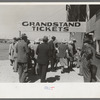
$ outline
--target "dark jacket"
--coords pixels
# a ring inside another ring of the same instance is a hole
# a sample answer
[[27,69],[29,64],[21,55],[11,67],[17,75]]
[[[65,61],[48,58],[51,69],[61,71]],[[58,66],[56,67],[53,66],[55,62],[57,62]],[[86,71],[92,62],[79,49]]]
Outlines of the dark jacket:
[[48,43],[43,43],[39,45],[38,46],[36,52],[37,56],[38,54],[37,58],[37,62],[40,64],[48,64],[49,60],[49,53],[50,55],[49,51],[49,47]]
[[48,43],[49,45],[50,53],[50,57],[54,57],[55,53],[55,47],[53,41],[52,40]]

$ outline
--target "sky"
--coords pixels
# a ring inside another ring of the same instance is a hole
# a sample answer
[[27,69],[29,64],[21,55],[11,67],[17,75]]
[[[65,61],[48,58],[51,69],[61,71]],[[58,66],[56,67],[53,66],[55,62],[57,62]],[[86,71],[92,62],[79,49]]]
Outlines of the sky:
[[[27,5],[28,4],[24,5],[0,5],[0,38],[11,39],[14,37],[18,37],[19,35],[19,31],[23,32],[22,31],[21,22],[26,21],[39,22],[37,21],[41,22],[45,22],[47,21],[54,22],[58,22],[62,21],[65,22],[66,20],[66,5],[62,4],[64,5],[48,5],[50,4],[46,5],[45,4],[43,5],[37,5],[39,4],[33,5],[35,4],[31,5]],[[40,36],[41,37],[44,35],[42,34],[48,35],[48,36],[52,34],[56,35],[60,38],[61,37],[65,37],[66,33],[61,33],[60,32],[58,36],[58,33],[44,32],[40,33],[42,32],[30,32],[30,31],[29,29],[26,33],[31,40]],[[63,35],[60,36],[60,34],[61,34]]]

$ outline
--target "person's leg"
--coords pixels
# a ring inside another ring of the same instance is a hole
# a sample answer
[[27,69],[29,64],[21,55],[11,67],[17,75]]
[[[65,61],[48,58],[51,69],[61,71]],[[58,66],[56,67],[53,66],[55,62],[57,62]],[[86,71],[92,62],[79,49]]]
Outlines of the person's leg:
[[70,69],[74,68],[73,67],[73,61],[70,61]]
[[65,64],[64,62],[64,58],[60,58],[61,69],[61,73],[63,73]]
[[42,65],[40,64],[38,64],[38,74],[41,80],[42,67]]
[[68,68],[68,62],[67,58],[64,58],[64,60],[65,66],[63,67]]
[[14,72],[17,72],[18,70],[17,57],[14,61]]
[[36,70],[37,64],[37,60],[34,58],[31,59],[34,61],[34,65],[33,70],[34,74],[37,74]]
[[[79,74],[77,74],[83,76],[83,72],[82,71],[83,71],[82,66],[80,63]],[[80,62],[81,63],[81,62]]]
[[83,72],[84,82],[90,82],[91,80],[91,75],[90,71],[87,67],[83,67]]
[[28,64],[23,64],[23,70],[21,80],[22,83],[26,81],[25,80],[28,75]]
[[97,67],[95,65],[91,65],[91,71],[90,69],[91,73],[91,82],[97,82],[96,74],[97,72]]
[[46,80],[45,81],[47,69],[48,66],[47,65],[43,65],[42,68],[41,78],[41,82],[45,82]]
[[33,58],[34,62],[34,67],[36,67],[37,61],[35,58]]
[[10,65],[13,66],[13,61],[14,60],[10,59]]
[[55,60],[52,56],[51,61],[51,70],[54,70]]
[[21,82],[21,79],[23,70],[22,66],[23,67],[21,63],[18,63],[18,70],[19,78],[19,82]]

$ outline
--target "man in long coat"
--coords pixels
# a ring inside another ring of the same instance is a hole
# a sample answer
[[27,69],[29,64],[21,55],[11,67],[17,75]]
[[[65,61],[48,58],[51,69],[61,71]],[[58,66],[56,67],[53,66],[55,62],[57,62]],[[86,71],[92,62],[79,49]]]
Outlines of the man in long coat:
[[43,43],[39,44],[41,45],[38,45],[36,53],[37,55],[37,61],[39,68],[39,73],[41,81],[41,82],[45,82],[46,80],[45,81],[47,69],[48,68],[49,58],[49,51],[48,38],[47,36],[44,36],[43,41]]
[[95,51],[92,45],[92,44],[91,40],[86,40],[84,43],[81,54],[82,58],[82,71],[84,79],[84,82],[91,82],[94,81],[92,80],[97,81],[96,76],[97,69],[95,61]]
[[19,41],[18,42],[16,46],[17,52],[17,56],[18,68],[19,78],[19,82],[25,82],[25,79],[27,75],[28,63],[28,55],[29,51],[28,46],[26,42],[27,40],[27,36],[25,36],[23,35],[21,40]]

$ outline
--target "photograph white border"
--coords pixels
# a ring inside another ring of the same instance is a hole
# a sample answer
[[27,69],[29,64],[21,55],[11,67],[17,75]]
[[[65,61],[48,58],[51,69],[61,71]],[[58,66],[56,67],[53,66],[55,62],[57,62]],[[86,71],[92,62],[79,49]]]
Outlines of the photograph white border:
[[[0,98],[100,98],[100,83],[80,83],[74,82],[76,83],[69,83],[71,82],[67,83],[68,82],[64,83],[22,83],[24,84],[20,83],[0,83]],[[28,5],[39,4],[41,5],[45,4],[45,5],[49,4],[53,5],[58,4],[56,5],[66,4],[64,3],[69,4],[73,4],[75,5],[82,4],[100,4],[99,2],[63,2],[63,3],[61,2],[51,2],[53,3],[49,2],[48,3],[46,2],[41,2],[37,3],[39,2],[32,3],[34,2],[28,3],[30,2],[24,2],[20,3],[20,2],[15,3],[3,2],[1,3],[0,4],[1,5]],[[52,87],[54,88],[51,88]]]

